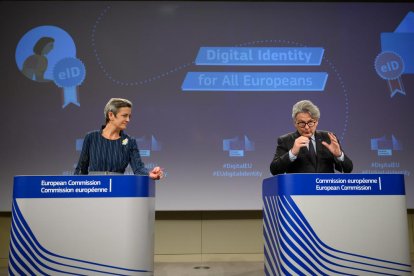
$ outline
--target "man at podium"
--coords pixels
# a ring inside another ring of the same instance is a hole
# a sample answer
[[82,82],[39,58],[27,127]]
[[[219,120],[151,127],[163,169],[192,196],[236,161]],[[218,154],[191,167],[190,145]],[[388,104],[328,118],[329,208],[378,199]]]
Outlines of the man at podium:
[[353,162],[345,155],[337,138],[332,132],[316,130],[320,116],[320,112],[318,107],[308,100],[302,100],[293,105],[292,112],[292,118],[296,131],[291,133],[285,134],[278,138],[276,152],[270,166],[270,170],[273,175],[288,173],[334,173],[336,170],[340,172],[349,173],[353,170]]

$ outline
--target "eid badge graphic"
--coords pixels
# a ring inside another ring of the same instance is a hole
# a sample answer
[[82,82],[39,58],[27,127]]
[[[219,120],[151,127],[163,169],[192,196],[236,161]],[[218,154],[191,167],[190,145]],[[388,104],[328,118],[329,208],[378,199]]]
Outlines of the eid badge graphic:
[[77,106],[81,106],[78,99],[78,88],[84,80],[86,75],[86,70],[82,61],[76,57],[76,47],[72,38],[67,32],[60,28],[55,26],[39,26],[28,31],[20,40],[17,46],[15,55],[17,66],[23,75],[29,79],[40,84],[43,83],[52,82],[61,89],[62,93],[63,102],[62,109],[71,103]]
[[401,79],[401,75],[404,70],[404,62],[400,55],[394,52],[388,51],[390,52],[383,52],[378,55],[375,61],[375,68],[378,75],[383,79],[387,81],[391,94],[391,98],[398,93],[405,95],[404,87]]
[[386,80],[391,94],[391,98],[398,94],[406,95],[406,93],[401,79],[401,75],[406,74],[414,74],[414,51],[412,50],[414,46],[414,12],[409,12],[401,22],[394,32],[387,32],[381,33],[381,46],[382,52],[375,58],[375,69],[377,73],[382,79]]

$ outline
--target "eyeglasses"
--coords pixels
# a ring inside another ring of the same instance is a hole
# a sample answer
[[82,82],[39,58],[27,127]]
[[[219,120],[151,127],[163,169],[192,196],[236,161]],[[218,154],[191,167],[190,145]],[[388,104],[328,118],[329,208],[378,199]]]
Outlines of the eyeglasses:
[[297,122],[296,124],[301,128],[305,128],[307,124],[309,128],[310,127],[313,127],[316,123],[316,121],[311,121],[307,122]]

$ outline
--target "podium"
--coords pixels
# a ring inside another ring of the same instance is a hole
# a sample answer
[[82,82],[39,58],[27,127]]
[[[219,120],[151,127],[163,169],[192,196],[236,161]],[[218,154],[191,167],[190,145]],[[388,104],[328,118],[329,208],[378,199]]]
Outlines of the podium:
[[155,196],[155,182],[146,176],[121,175],[95,176],[16,176],[14,180],[11,237],[9,256],[9,275],[153,275]]
[[404,179],[404,175],[378,174],[286,174],[264,179],[263,184],[263,204],[265,275],[411,275]]

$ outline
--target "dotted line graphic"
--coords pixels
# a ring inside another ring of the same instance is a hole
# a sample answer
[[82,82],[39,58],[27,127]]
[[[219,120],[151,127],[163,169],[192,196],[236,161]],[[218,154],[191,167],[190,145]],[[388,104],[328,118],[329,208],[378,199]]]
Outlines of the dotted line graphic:
[[[323,59],[328,65],[331,69],[336,77],[342,89],[344,95],[345,109],[345,116],[344,127],[342,133],[339,138],[341,142],[342,140],[343,142],[345,134],[348,128],[349,122],[349,98],[348,93],[343,80],[340,74],[336,68],[331,61],[327,59],[324,54]],[[238,45],[237,46],[241,47],[251,45],[255,45],[269,43],[285,44],[297,46],[302,47],[307,47],[306,45],[296,42],[285,40],[275,40],[271,39],[269,40],[261,40],[243,43]]]
[[142,80],[132,81],[122,81],[117,79],[112,76],[110,72],[106,69],[102,61],[96,48],[96,31],[99,25],[108,12],[112,7],[108,6],[101,12],[96,21],[92,29],[91,38],[91,43],[95,57],[100,68],[106,77],[108,79],[114,83],[121,86],[135,86],[147,84],[153,82],[169,75],[177,72],[189,66],[194,64],[194,62],[190,62],[186,64],[178,66],[172,69],[160,74]]
[[[100,14],[97,19],[92,29],[91,39],[91,43],[95,57],[100,68],[106,77],[114,83],[120,86],[135,86],[147,84],[153,82],[169,75],[175,73],[188,67],[195,64],[195,62],[190,62],[180,66],[174,68],[165,72],[142,80],[132,81],[121,81],[115,78],[106,70],[104,65],[100,57],[96,48],[96,31],[101,22],[108,12],[110,11],[111,7],[107,6]],[[344,95],[345,105],[345,118],[344,127],[342,133],[339,138],[343,141],[346,132],[348,128],[349,122],[349,97],[343,80],[340,74],[336,68],[330,60],[329,60],[323,55],[323,59],[328,65],[334,73],[342,89]],[[306,45],[296,42],[285,40],[280,40],[271,39],[267,40],[260,40],[249,42],[244,43],[236,45],[236,46],[240,47],[252,45],[256,45],[269,43],[284,44],[292,45],[302,47],[306,47]]]

